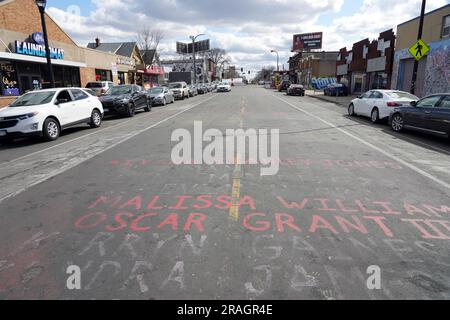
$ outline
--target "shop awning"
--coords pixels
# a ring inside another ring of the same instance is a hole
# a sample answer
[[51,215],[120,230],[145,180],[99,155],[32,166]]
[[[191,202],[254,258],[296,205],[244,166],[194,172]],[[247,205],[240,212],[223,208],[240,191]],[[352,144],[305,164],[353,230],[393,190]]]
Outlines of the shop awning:
[[[7,59],[21,61],[40,63],[44,63],[43,64],[47,63],[46,59],[44,58],[19,54],[6,52],[0,52],[0,59]],[[52,59],[52,64],[57,65],[67,66],[80,67],[86,67],[86,63],[72,61],[64,60],[58,60]]]

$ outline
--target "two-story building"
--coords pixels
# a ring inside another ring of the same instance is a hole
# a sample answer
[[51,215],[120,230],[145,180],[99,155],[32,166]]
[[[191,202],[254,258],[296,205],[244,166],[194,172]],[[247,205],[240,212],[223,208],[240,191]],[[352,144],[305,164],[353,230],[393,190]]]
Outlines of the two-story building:
[[[445,93],[450,92],[450,4],[425,14],[422,39],[430,48],[430,52],[419,61],[415,94],[420,97],[435,93]],[[415,61],[409,50],[417,41],[419,22],[420,18],[419,17],[400,24],[397,28],[397,41],[395,53],[392,80],[392,88],[409,92],[411,88],[414,64]]]

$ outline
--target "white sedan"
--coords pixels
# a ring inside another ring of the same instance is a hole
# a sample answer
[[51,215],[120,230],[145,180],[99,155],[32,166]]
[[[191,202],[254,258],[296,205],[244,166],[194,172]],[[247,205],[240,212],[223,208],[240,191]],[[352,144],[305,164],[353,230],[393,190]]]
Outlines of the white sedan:
[[220,83],[217,87],[217,92],[231,92],[231,85],[229,83],[223,82],[225,83]]
[[97,97],[93,96],[83,89],[79,88],[57,88],[29,92],[20,97],[10,105],[0,111],[0,139],[10,141],[16,138],[28,136],[39,136],[51,141],[58,139],[62,130],[68,127],[84,123],[88,124],[93,128],[100,127],[104,113],[102,104]]
[[381,120],[388,119],[391,113],[394,109],[399,107],[410,106],[412,101],[418,101],[419,98],[407,92],[392,90],[371,90],[352,100],[348,108],[349,115],[354,116],[358,115],[370,117],[372,122],[376,123]]

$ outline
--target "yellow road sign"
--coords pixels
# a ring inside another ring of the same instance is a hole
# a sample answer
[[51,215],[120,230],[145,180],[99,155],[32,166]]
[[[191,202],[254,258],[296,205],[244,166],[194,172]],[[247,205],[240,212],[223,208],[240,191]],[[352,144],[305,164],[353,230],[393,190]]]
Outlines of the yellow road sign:
[[430,51],[430,47],[423,41],[420,38],[409,50],[409,51],[414,58],[418,61],[423,57]]

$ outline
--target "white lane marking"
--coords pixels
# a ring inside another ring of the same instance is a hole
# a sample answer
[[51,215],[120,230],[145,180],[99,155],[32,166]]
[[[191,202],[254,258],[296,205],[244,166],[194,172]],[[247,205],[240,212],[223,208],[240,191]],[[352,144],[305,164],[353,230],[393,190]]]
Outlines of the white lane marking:
[[37,185],[48,180],[49,179],[67,171],[103,153],[149,130],[158,126],[163,123],[168,121],[214,98],[216,95],[210,97],[176,113],[148,127],[138,131],[132,135],[117,142],[107,147],[101,151],[85,158],[76,163],[70,165],[60,169],[56,170],[33,182],[29,184],[25,187],[11,193],[1,198],[0,199],[0,203],[8,199],[16,196],[32,187]]
[[347,131],[311,113],[296,106],[285,100],[280,98],[273,94],[270,94],[275,98],[285,103],[291,107],[301,112],[322,122],[344,134],[375,150],[408,168],[421,175],[450,190],[450,184],[417,167],[402,159],[378,147],[363,139],[358,137]]
[[[137,120],[135,121],[141,120],[147,118],[149,118],[156,113],[160,113],[166,110],[157,110],[156,112],[152,112],[142,117],[133,118],[125,121],[124,122],[120,122],[112,126],[99,129],[100,130],[95,130],[92,132],[64,142],[45,148],[34,152],[2,163],[2,165],[6,165],[11,162],[16,162],[37,154],[51,150],[55,148],[66,144],[72,142],[76,141],[101,132],[107,130],[114,128],[119,128],[132,121]],[[188,107],[192,104],[187,104],[186,107]]]

